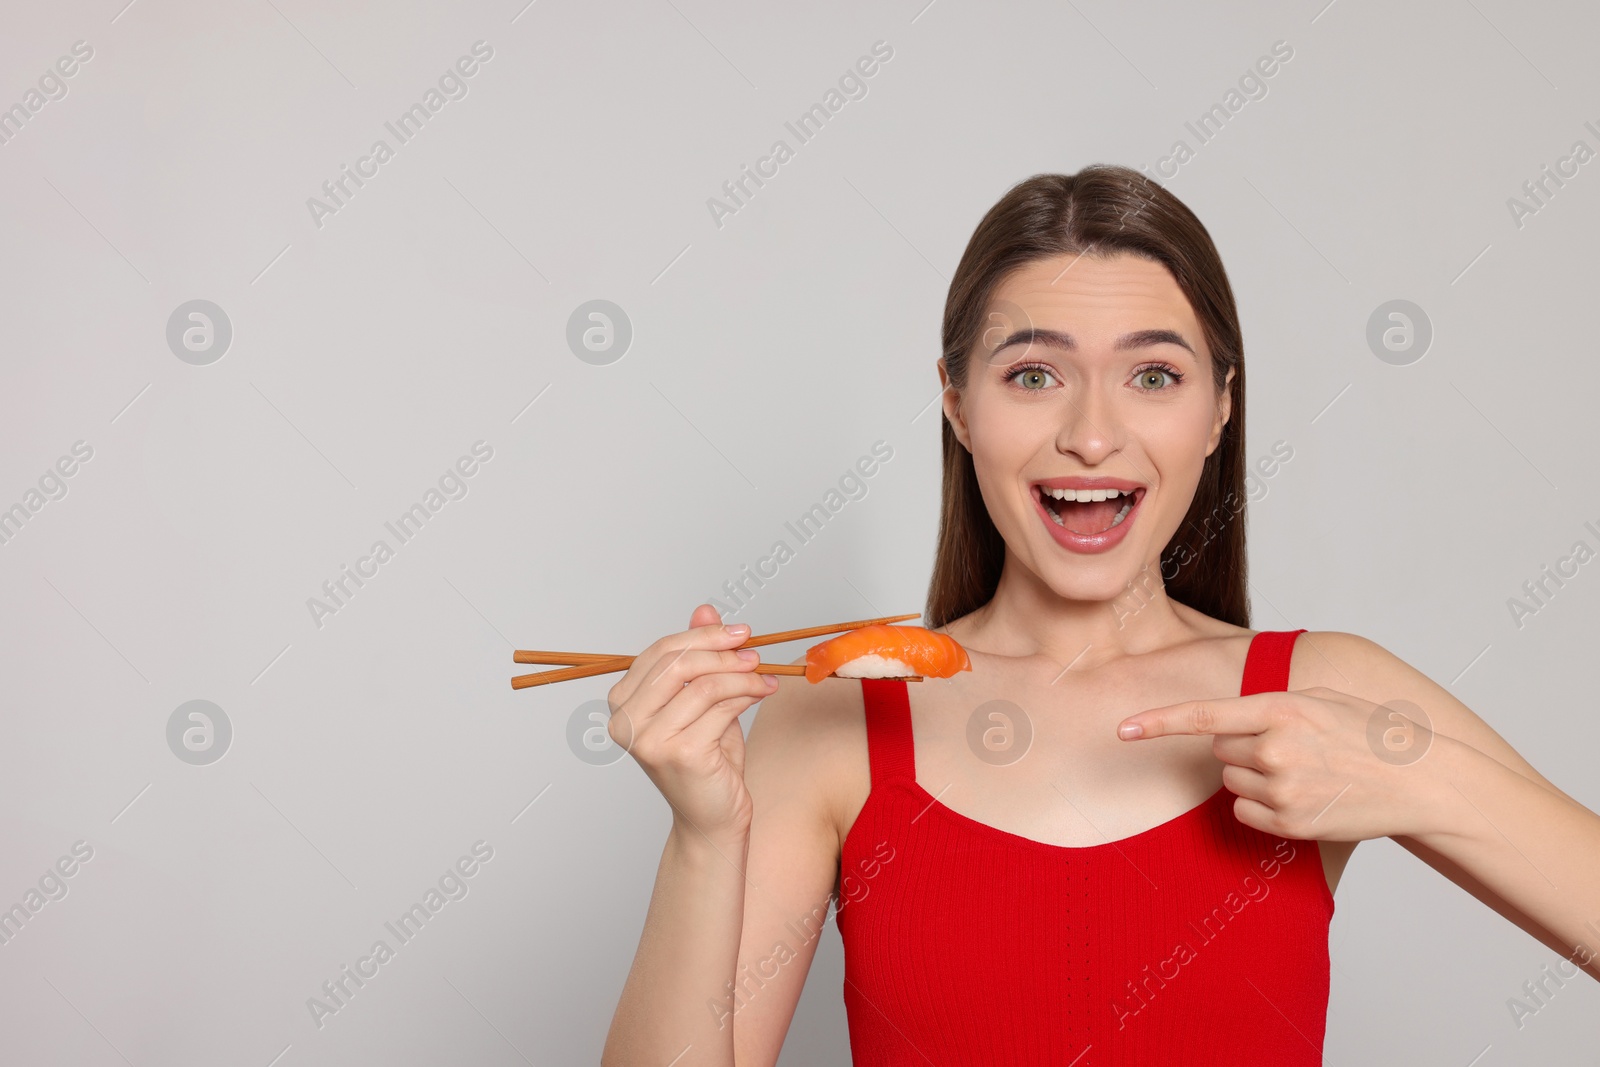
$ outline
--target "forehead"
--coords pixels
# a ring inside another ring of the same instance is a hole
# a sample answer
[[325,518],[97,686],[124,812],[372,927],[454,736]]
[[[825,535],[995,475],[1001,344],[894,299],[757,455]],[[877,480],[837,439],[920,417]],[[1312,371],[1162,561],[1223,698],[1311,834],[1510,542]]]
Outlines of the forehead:
[[1112,338],[1136,330],[1171,328],[1187,339],[1198,354],[1206,352],[1204,334],[1186,297],[1164,265],[1129,253],[1109,257],[1062,255],[1032,261],[1014,270],[996,289],[991,304],[1011,304],[1025,314],[1031,326],[1068,332],[1084,344],[1109,343]]

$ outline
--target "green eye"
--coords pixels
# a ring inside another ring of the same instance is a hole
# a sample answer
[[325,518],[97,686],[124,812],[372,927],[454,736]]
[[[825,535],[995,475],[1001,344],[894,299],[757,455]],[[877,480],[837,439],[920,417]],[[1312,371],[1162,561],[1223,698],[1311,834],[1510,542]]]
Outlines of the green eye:
[[1005,379],[1007,382],[1015,381],[1026,391],[1038,391],[1045,388],[1054,381],[1054,376],[1048,369],[1039,365],[1022,365],[1011,368]]
[[1139,388],[1143,391],[1161,391],[1175,386],[1183,380],[1183,375],[1171,368],[1157,365],[1142,368],[1138,371],[1136,380],[1139,384]]

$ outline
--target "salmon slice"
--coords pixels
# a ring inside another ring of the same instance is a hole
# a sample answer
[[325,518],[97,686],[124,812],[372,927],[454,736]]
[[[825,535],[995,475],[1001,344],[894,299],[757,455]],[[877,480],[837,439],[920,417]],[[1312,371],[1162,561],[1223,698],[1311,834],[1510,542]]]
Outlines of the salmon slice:
[[966,650],[951,637],[918,626],[875,625],[852,630],[811,647],[806,652],[805,677],[814,684],[831,675],[842,677],[904,677],[912,675],[941,678],[972,669]]

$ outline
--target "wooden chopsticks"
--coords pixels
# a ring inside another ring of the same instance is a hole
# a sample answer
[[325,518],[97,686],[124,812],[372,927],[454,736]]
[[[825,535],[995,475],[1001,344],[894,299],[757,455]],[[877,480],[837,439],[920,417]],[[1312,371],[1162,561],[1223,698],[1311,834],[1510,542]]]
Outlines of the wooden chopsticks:
[[[512,689],[518,689],[627,670],[633,662],[634,656],[616,654],[576,653],[530,650],[514,650],[515,663],[565,665],[563,669],[525,674],[511,678]],[[920,612],[903,615],[798,629],[751,637],[738,648],[752,648],[838,633],[873,625],[891,624],[919,617]],[[754,673],[790,676],[804,676],[805,666],[800,664],[775,664],[759,663]],[[918,677],[906,680],[922,680]]]

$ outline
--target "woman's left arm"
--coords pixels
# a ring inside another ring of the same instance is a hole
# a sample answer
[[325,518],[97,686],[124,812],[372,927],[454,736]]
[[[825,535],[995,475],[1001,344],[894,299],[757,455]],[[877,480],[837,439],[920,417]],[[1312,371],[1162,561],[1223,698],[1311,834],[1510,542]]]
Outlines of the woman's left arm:
[[1441,686],[1372,641],[1345,632],[1301,633],[1293,656],[1290,691],[1193,702],[1145,711],[1123,721],[1144,726],[1140,739],[1175,734],[1214,734],[1213,750],[1226,764],[1223,783],[1236,794],[1235,815],[1248,825],[1285,837],[1349,842],[1388,836],[1526,932],[1600,981],[1600,818],[1539,773],[1483,720]]
[[1437,736],[1427,785],[1418,780],[1417,789],[1430,788],[1439,794],[1434,806],[1440,813],[1432,827],[1390,836],[1398,843],[1595,979],[1600,980],[1600,816],[1556,792],[1546,789],[1468,744],[1447,736]]

